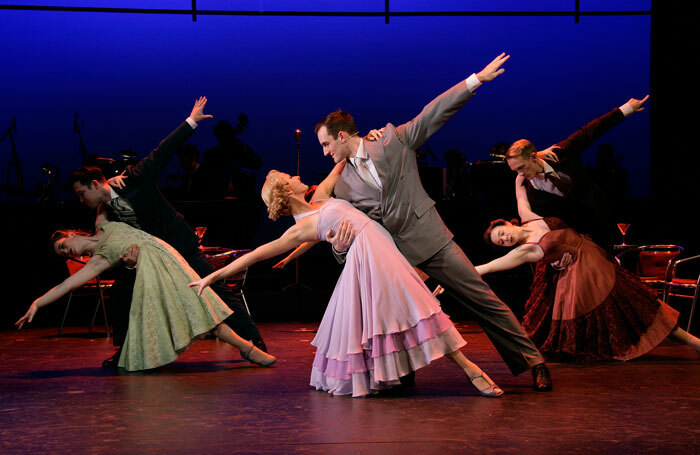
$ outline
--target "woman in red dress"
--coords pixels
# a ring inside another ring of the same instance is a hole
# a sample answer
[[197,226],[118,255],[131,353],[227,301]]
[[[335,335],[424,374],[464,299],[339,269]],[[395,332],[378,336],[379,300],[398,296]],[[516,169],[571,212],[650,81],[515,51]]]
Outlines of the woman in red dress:
[[700,340],[677,326],[678,312],[663,302],[635,276],[610,260],[607,253],[589,239],[566,227],[556,218],[542,218],[532,212],[522,179],[519,175],[516,179],[516,193],[519,214],[523,222],[521,226],[502,220],[493,221],[484,236],[488,242],[505,247],[518,246],[507,254],[488,263],[475,267],[482,274],[511,269],[526,262],[539,262],[545,264],[557,261],[566,253],[570,254],[573,262],[563,270],[552,273],[539,266],[527,304],[523,327],[542,353],[564,360],[588,361],[607,360],[629,360],[645,354],[667,337],[682,341],[700,352]]

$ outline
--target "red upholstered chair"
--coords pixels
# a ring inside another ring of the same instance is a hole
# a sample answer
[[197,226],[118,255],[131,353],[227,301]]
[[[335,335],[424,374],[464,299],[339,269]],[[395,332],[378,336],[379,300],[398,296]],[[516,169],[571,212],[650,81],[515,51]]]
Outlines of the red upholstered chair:
[[[90,333],[92,331],[98,311],[101,307],[104,319],[105,333],[108,338],[110,335],[106,312],[104,293],[105,290],[111,288],[114,282],[113,280],[102,280],[99,276],[70,293],[68,299],[61,324],[58,331],[58,335],[61,336],[69,307],[74,296],[97,296],[97,303],[89,329]],[[66,262],[70,275],[72,275],[81,269],[87,262],[91,258],[87,257],[68,258]]]
[[[249,253],[250,249],[235,250],[221,247],[201,247],[202,251],[207,257],[215,270],[217,270],[224,267],[239,257]],[[245,270],[231,277],[225,279],[224,284],[233,292],[241,298],[249,315],[251,315],[244,291],[244,286],[248,271],[247,267]]]
[[644,245],[628,249],[617,255],[615,258],[620,265],[636,273],[641,281],[656,291],[661,299],[664,294],[664,290],[667,277],[670,273],[672,265],[675,260],[683,251],[683,247],[678,245]]

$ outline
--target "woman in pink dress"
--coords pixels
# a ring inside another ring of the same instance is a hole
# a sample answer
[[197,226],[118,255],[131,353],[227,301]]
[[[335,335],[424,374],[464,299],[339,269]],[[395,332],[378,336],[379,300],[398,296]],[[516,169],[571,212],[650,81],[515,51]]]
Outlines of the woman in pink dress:
[[356,236],[348,251],[345,265],[312,344],[317,348],[311,374],[310,386],[338,395],[364,396],[400,384],[400,378],[444,356],[458,365],[481,394],[490,397],[500,396],[504,393],[478,366],[468,360],[458,349],[467,344],[441,309],[437,300],[395,246],[389,232],[345,201],[328,198],[343,167],[343,162],[318,187],[310,204],[303,198],[308,187],[297,178],[275,171],[269,173],[262,191],[262,197],[268,208],[270,218],[275,219],[282,215],[294,215],[296,223],[278,239],[261,246],[225,267],[192,284],[202,290],[215,281],[243,270],[254,263],[286,252],[306,242],[307,246],[330,238],[341,229],[341,224],[349,223]]
[[486,241],[499,246],[509,247],[519,245],[504,256],[475,268],[482,274],[510,269],[527,262],[539,262],[545,264],[557,261],[567,252],[574,261],[567,267],[548,278],[543,268],[539,266],[526,307],[523,327],[541,352],[560,359],[582,361],[615,360],[629,360],[645,354],[667,337],[682,341],[700,352],[700,340],[677,327],[678,312],[663,302],[635,276],[609,259],[607,253],[589,239],[566,227],[556,218],[541,218],[531,210],[522,177],[516,177],[516,193],[519,215],[523,221],[521,227],[501,219],[494,221],[484,235]]

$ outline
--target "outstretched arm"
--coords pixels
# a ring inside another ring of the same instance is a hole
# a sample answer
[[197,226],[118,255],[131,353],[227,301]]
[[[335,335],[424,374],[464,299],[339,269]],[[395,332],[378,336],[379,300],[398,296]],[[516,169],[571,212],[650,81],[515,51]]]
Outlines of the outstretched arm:
[[500,258],[495,259],[486,264],[480,265],[475,267],[478,273],[483,276],[484,274],[507,270],[509,270],[528,262],[536,262],[542,258],[544,254],[540,247],[536,245],[521,245]]
[[80,287],[89,281],[95,278],[110,267],[109,262],[103,257],[99,255],[95,255],[78,271],[37,299],[30,305],[29,309],[22,318],[19,319],[15,324],[21,329],[26,322],[32,322],[34,316],[38,310],[40,308],[54,302],[70,292]]
[[189,283],[189,287],[199,286],[198,294],[199,296],[206,287],[219,280],[243,271],[248,267],[258,262],[278,255],[286,252],[300,245],[302,242],[314,240],[317,220],[317,215],[312,215],[291,227],[279,238],[273,241],[258,247],[251,252],[235,260],[231,263],[199,280]]
[[313,200],[326,199],[331,197],[333,193],[336,184],[341,175],[346,163],[345,159],[339,163],[337,163],[328,175],[317,187],[315,191],[313,196]]
[[298,247],[291,253],[286,257],[273,266],[273,268],[278,269],[282,269],[286,267],[286,265],[306,252],[312,248],[319,241],[308,241],[303,243]]
[[648,95],[641,100],[638,100],[633,98],[623,105],[598,118],[593,120],[579,129],[565,140],[557,144],[560,148],[559,155],[562,159],[573,154],[578,156],[595,141],[632,114],[644,110],[643,104],[649,99]]
[[[346,220],[342,220],[336,232],[329,230],[326,233],[326,239],[331,245],[334,255],[342,255],[343,259],[349,247],[354,240],[355,234],[351,224]],[[302,255],[320,241],[316,239],[315,240],[305,242],[298,247],[289,255],[273,266],[273,268],[283,269],[288,263]]]
[[473,90],[482,83],[491,81],[506,71],[501,66],[511,57],[503,52],[479,72],[467,79],[462,81],[437,97],[426,106],[419,115],[409,122],[397,127],[397,133],[405,145],[412,150],[417,150],[449,119],[474,95]]
[[527,190],[524,184],[525,180],[522,176],[518,175],[515,180],[515,191],[518,209],[519,218],[523,221],[532,220],[540,217],[531,210],[531,206],[527,194]]
[[204,113],[204,109],[207,103],[207,98],[203,96],[196,100],[192,110],[187,120],[183,123],[167,137],[145,158],[138,163],[127,170],[127,176],[138,178],[148,178],[156,179],[165,167],[168,165],[177,149],[187,141],[192,135],[198,123],[206,119],[213,118],[213,116]]

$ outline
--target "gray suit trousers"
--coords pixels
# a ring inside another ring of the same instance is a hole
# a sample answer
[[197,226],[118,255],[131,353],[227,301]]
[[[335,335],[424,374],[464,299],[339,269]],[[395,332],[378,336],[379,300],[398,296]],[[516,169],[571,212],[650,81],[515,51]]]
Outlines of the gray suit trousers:
[[488,336],[513,374],[517,375],[544,361],[544,358],[529,338],[513,313],[494,293],[488,285],[483,281],[470,261],[462,250],[453,240],[431,257],[417,266],[439,282],[473,313],[477,321]]

